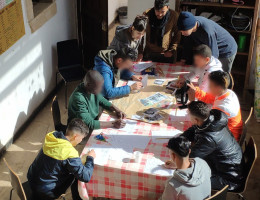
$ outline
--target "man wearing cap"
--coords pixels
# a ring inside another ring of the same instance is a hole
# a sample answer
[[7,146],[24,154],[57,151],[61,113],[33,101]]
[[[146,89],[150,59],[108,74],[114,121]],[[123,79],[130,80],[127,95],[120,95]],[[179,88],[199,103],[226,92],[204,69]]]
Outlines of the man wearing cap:
[[199,16],[195,16],[189,12],[181,12],[178,19],[177,25],[183,36],[186,36],[184,40],[184,44],[183,59],[180,61],[184,64],[192,59],[192,47],[202,44],[208,45],[212,51],[212,55],[220,60],[223,66],[223,70],[230,73],[237,51],[237,44],[234,38],[222,27],[213,21],[203,17]]

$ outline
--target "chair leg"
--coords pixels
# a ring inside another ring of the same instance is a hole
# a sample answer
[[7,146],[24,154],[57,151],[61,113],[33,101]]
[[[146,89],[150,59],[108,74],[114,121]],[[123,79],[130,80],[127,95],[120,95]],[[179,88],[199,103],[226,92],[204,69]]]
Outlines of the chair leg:
[[12,199],[12,193],[14,189],[13,187],[10,192],[10,200]]
[[67,82],[65,82],[65,109],[67,109]]
[[57,90],[58,80],[58,76],[59,72],[56,72],[56,88],[55,89],[57,94],[58,91]]

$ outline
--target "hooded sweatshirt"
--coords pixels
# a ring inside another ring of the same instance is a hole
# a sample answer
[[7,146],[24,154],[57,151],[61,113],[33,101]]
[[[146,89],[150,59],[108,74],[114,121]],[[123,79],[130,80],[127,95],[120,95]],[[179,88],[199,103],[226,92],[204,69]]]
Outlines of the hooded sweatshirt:
[[95,58],[95,63],[94,70],[95,70],[99,71],[102,76],[103,76],[104,80],[103,92],[102,93],[105,98],[110,99],[115,98],[126,95],[130,93],[130,88],[128,85],[120,87],[116,87],[117,84],[120,79],[130,80],[134,73],[133,73],[128,70],[124,70],[121,72],[115,65],[114,67],[113,57],[118,53],[114,50],[101,50]]
[[133,25],[120,25],[122,26],[117,26],[115,33],[115,35],[108,49],[113,49],[117,51],[118,51],[123,48],[127,48],[125,47],[131,48],[137,51],[138,53],[138,48],[140,44],[142,39],[136,40],[136,41],[132,39],[131,33],[130,30],[132,26]]
[[211,72],[218,71],[223,71],[221,62],[216,58],[213,56],[212,56],[210,61],[205,67],[201,69],[197,69],[186,76],[184,77],[187,79],[191,81],[193,79],[197,76],[199,77],[198,81],[198,85],[200,89],[206,92],[208,91],[208,84],[209,80],[208,77]]
[[43,147],[28,170],[27,178],[33,191],[37,193],[42,196],[43,195],[54,199],[60,196],[71,184],[74,178],[84,182],[89,182],[93,172],[94,165],[92,157],[88,156],[85,165],[82,162],[77,151],[67,139],[62,132],[56,132],[54,131],[46,135]]
[[211,183],[210,179],[211,175],[211,171],[207,163],[203,160],[199,158],[195,158],[190,160],[191,164],[190,168],[184,169],[178,169],[174,171],[173,177],[169,180],[167,181],[166,186],[164,192],[162,196],[162,200],[202,200],[210,196],[211,194]]

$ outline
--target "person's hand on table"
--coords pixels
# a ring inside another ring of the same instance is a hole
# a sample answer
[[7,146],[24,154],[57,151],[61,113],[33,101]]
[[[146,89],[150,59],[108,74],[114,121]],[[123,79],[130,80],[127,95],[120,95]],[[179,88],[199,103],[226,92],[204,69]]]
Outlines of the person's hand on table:
[[122,119],[126,118],[126,114],[123,112],[119,110],[119,111],[116,112],[116,116],[117,114],[118,119]]
[[175,63],[177,65],[184,66],[186,62],[186,60],[182,59],[180,61]]
[[130,86],[131,91],[138,90],[140,90],[142,87],[142,83],[141,82],[138,82],[134,83],[134,84]]
[[131,77],[133,81],[141,81],[142,80],[142,76],[134,75]]
[[189,90],[187,92],[189,99],[189,101],[194,101],[195,99],[196,87],[192,84],[194,83],[189,83],[191,84],[186,84],[190,87]]
[[164,52],[164,57],[168,57],[168,58],[173,56],[173,55],[172,51],[168,51]]
[[164,167],[168,169],[176,169],[176,167],[175,163],[174,163],[170,160],[169,160],[165,162]]
[[120,119],[116,120],[113,122],[113,124],[114,128],[121,129],[119,128],[124,128],[126,124],[126,122],[124,120]]
[[143,54],[138,54],[138,58],[137,58],[136,62],[141,62],[143,59]]
[[94,150],[93,149],[91,150],[87,153],[87,156],[90,156],[94,158],[95,159],[96,158],[96,154]]

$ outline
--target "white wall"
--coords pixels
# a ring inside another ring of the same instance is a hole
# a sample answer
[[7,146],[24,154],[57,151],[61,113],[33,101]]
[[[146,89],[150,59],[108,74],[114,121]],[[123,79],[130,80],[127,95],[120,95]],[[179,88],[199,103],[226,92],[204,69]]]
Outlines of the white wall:
[[[154,5],[154,0],[129,0],[128,5],[128,24],[134,23],[133,22],[136,16],[141,14],[146,10],[153,7]],[[174,0],[170,0],[170,8],[174,10],[175,8],[175,2]]]
[[27,33],[23,37],[4,53],[0,57],[0,125],[1,129],[0,140],[0,148],[10,140],[14,134],[28,118],[35,109],[55,87],[56,59],[56,42],[72,38],[76,38],[76,22],[75,5],[74,0],[57,0],[57,14],[33,34],[32,35],[27,20],[25,9],[25,1],[22,0],[25,28]]
[[[116,17],[117,16],[117,12],[116,12],[119,7],[126,6],[128,5],[128,0],[109,0],[108,3],[108,25],[110,25]],[[133,0],[129,0],[131,1]]]

